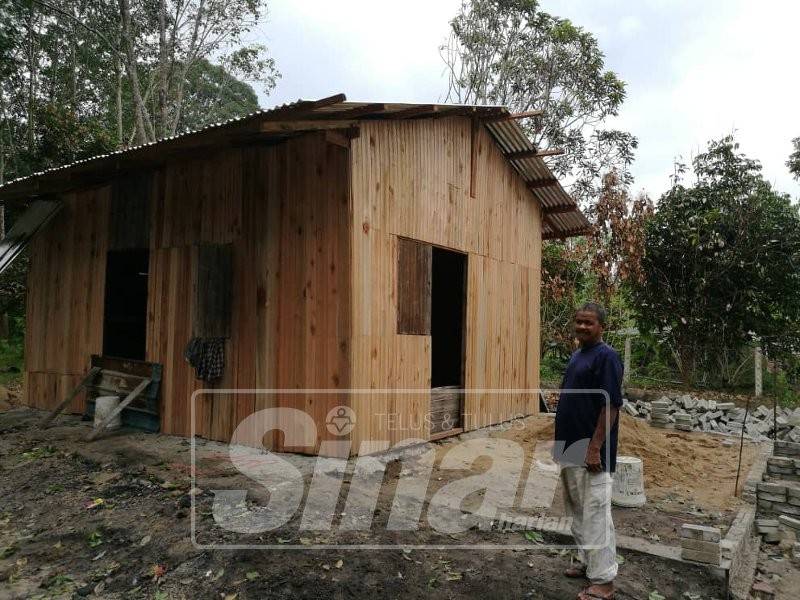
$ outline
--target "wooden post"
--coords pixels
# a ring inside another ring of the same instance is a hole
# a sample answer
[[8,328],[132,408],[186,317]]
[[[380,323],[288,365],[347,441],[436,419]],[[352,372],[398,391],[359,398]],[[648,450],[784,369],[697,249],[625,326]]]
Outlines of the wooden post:
[[624,370],[623,381],[626,382],[629,380],[630,376],[631,354],[631,348],[632,344],[630,335],[627,335],[625,339],[624,352]]
[[755,388],[754,393],[755,397],[760,397],[763,391],[762,372],[762,353],[760,345],[755,347],[754,356],[754,374]]

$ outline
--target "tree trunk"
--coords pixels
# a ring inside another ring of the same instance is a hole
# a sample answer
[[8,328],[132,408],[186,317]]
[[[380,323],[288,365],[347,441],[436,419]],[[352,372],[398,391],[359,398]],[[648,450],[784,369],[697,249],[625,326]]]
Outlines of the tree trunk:
[[140,144],[155,141],[155,136],[147,107],[144,103],[142,98],[131,28],[131,18],[128,0],[119,0],[120,13],[122,25],[122,37],[124,41],[127,71],[135,107],[134,111],[137,134],[137,140]]
[[35,54],[35,35],[34,31],[35,23],[35,14],[33,1],[29,0],[28,31],[28,68],[29,72],[28,91],[28,102],[27,113],[28,123],[27,133],[28,151],[33,155],[35,142],[35,95],[36,91],[35,84],[37,76],[37,62]]
[[[9,335],[9,329],[8,316],[4,311],[0,316],[0,340],[8,339]],[[2,129],[0,127],[0,186],[3,182],[4,164],[5,146],[3,142]],[[0,241],[5,237],[5,208],[4,204],[0,204]]]
[[160,0],[158,12],[159,30],[159,63],[158,67],[159,77],[159,89],[158,93],[159,115],[159,125],[158,130],[161,138],[166,137],[170,129],[168,121],[167,101],[168,87],[166,24],[166,0]]
[[175,98],[174,118],[170,130],[170,135],[175,135],[179,124],[182,113],[182,102],[184,90],[184,85],[188,72],[196,57],[198,35],[204,14],[204,8],[205,0],[200,0],[194,23],[191,41],[184,61],[179,73]]

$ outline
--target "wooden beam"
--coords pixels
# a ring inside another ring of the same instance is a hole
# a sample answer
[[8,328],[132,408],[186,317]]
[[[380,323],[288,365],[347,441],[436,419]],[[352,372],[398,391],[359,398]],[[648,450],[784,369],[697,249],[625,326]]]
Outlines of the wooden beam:
[[39,426],[40,428],[44,428],[48,426],[56,416],[58,416],[64,409],[78,394],[89,382],[93,380],[100,371],[99,367],[93,367],[72,391],[49,414],[40,421]]
[[543,110],[531,110],[515,113],[509,114],[509,119],[518,119],[534,117],[541,116],[545,113]]
[[558,185],[558,180],[554,178],[552,179],[547,179],[536,181],[527,182],[528,189],[539,189]]
[[375,115],[385,112],[386,105],[382,103],[374,103],[358,107],[356,107],[346,110],[329,113],[322,113],[314,116],[320,118],[327,118],[332,117],[338,119],[352,119]]
[[267,112],[266,114],[259,114],[254,116],[258,119],[269,120],[276,120],[285,118],[287,114],[294,116],[299,116],[316,110],[317,109],[341,103],[347,100],[345,94],[337,94],[317,100],[297,102],[291,105],[280,107]]
[[562,149],[555,149],[539,150],[535,149],[533,150],[529,150],[511,153],[505,155],[508,160],[518,160],[536,157],[541,157],[561,155],[566,152]]
[[553,206],[551,207],[543,206],[542,209],[543,214],[556,214],[573,212],[578,210],[577,205],[563,205],[559,206]]
[[424,116],[436,115],[439,111],[439,107],[434,105],[419,105],[395,112],[387,113],[387,117],[395,119],[405,119]]
[[86,441],[92,441],[99,435],[100,435],[116,416],[122,412],[130,403],[138,397],[151,382],[151,379],[147,378],[141,381],[111,413],[106,416],[85,438]]
[[320,120],[286,121],[266,121],[261,124],[260,129],[261,133],[292,133],[306,131],[312,131],[336,129],[348,129],[357,125],[359,122],[352,120]]

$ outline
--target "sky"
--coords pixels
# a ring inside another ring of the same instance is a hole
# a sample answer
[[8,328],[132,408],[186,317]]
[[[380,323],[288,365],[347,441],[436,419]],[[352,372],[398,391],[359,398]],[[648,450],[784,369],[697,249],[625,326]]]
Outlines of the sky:
[[[782,0],[541,0],[542,10],[567,19],[593,33],[606,57],[606,66],[627,83],[627,98],[612,126],[630,131],[640,140],[633,169],[635,191],[644,190],[655,200],[667,189],[674,160],[688,161],[705,147],[708,141],[735,132],[743,153],[762,162],[764,176],[779,190],[800,199],[800,182],[793,180],[785,165],[793,138],[800,136],[800,71],[795,30],[800,20],[800,2]],[[259,97],[264,108],[301,99],[313,99],[344,92],[351,101],[409,102],[443,102],[447,83],[439,48],[448,35],[448,22],[457,12],[461,0],[407,0],[401,3],[381,0],[270,0],[267,18],[253,35],[268,46],[282,75],[274,92]]]

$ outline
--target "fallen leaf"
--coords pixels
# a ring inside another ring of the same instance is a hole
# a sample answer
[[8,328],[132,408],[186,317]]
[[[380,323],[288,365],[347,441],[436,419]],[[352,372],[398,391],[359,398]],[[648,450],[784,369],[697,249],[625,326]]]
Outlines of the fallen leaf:
[[617,554],[616,557],[616,563],[619,565],[623,565],[625,562],[625,558],[621,555]]
[[327,564],[323,564],[322,567],[325,570],[330,570],[331,566]]
[[147,535],[140,541],[138,545],[139,547],[143,547],[150,543],[151,539],[151,535]]
[[155,581],[159,580],[165,575],[167,570],[165,566],[156,564],[156,565],[151,566],[151,573]]
[[337,569],[341,569],[343,566],[343,560],[339,559],[335,564],[335,566]]
[[89,510],[103,506],[105,502],[103,498],[96,498],[85,505],[85,509]]
[[246,573],[246,578],[251,581],[258,579],[260,575],[259,572],[255,571],[250,571]]
[[651,591],[649,595],[648,600],[666,600],[665,596],[661,595],[658,591]]
[[238,593],[234,593],[232,594],[228,594],[224,595],[224,600],[236,600],[238,597]]

